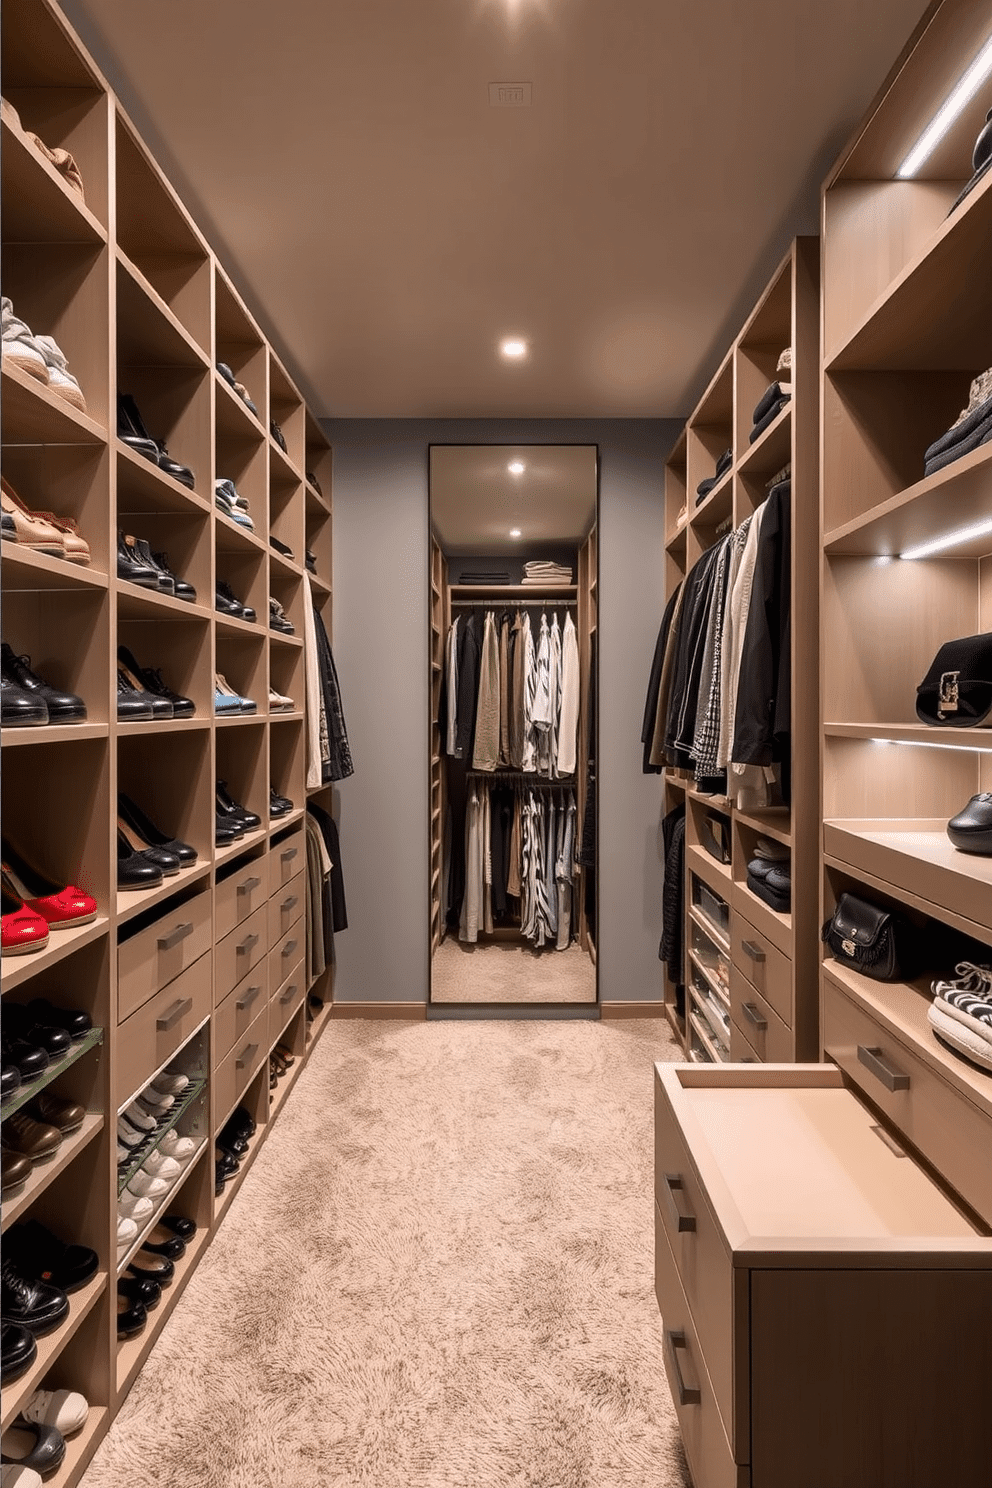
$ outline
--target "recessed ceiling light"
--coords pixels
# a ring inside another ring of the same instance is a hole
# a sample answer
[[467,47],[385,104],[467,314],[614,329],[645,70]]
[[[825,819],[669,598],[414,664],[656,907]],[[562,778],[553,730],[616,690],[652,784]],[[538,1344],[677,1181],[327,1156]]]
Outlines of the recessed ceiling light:
[[500,345],[500,352],[503,357],[509,359],[521,359],[527,355],[527,342],[519,338],[505,338]]
[[524,462],[517,460],[510,462],[507,468],[509,473],[515,476],[519,476],[524,472],[525,468]]
[[509,534],[511,538],[520,538],[522,534],[520,529],[514,528],[516,529],[511,529]]
[[896,172],[897,177],[905,179],[914,176],[931,154],[992,71],[992,37],[990,37],[928,125]]

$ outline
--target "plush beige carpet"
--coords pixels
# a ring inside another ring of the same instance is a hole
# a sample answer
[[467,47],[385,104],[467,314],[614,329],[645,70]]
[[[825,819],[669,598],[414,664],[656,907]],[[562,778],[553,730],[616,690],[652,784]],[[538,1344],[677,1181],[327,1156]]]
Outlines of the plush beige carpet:
[[450,936],[436,950],[432,964],[431,1000],[440,1003],[594,1003],[596,999],[596,970],[588,954],[575,944],[562,951],[552,949],[536,950],[519,940],[497,941],[466,946]]
[[656,1021],[419,1023],[332,1021],[84,1479],[85,1488],[685,1488],[688,1480],[662,1364],[662,1337],[652,1278],[652,1060],[678,1057],[666,1025]]

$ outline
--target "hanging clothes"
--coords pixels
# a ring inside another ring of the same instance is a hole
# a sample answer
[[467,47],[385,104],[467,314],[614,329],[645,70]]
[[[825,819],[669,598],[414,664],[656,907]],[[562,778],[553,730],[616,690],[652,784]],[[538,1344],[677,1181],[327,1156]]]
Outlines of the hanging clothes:
[[577,738],[580,697],[580,677],[577,633],[570,614],[566,612],[561,647],[561,684],[558,741],[557,772],[559,776],[570,776],[575,773],[577,758]]
[[511,632],[510,727],[510,765],[517,770],[523,770],[526,724],[526,642],[524,636],[526,615],[518,612],[515,617]]
[[511,616],[505,611],[499,621],[499,746],[498,765],[508,767],[511,763],[511,693],[512,689],[511,656]]
[[536,728],[534,721],[534,712],[537,684],[536,656],[530,617],[525,611],[522,624],[523,656],[523,740],[521,754],[521,770],[530,773],[535,772],[537,767]]
[[470,760],[474,740],[475,720],[481,659],[481,638],[477,615],[472,611],[465,623],[458,642],[458,682],[457,686],[455,758]]
[[343,710],[340,688],[330,644],[320,612],[314,607],[313,614],[322,705],[321,710],[321,783],[325,784],[338,781],[351,775],[354,771]]
[[499,643],[494,616],[492,611],[485,614],[481,652],[472,766],[475,770],[494,771],[499,757],[500,715],[500,700]]
[[449,629],[446,645],[445,679],[446,683],[446,726],[445,751],[450,756],[456,755],[457,727],[458,672],[458,640],[460,619],[456,616]]
[[485,873],[485,849],[482,837],[482,790],[473,783],[469,788],[465,830],[466,839],[465,856],[465,887],[459,922],[459,940],[473,945],[478,939],[480,922],[484,925],[483,893]]
[[559,726],[560,722],[562,648],[561,633],[556,613],[552,620],[550,639],[549,687],[551,720],[549,732],[549,767],[547,773],[550,777],[558,777]]

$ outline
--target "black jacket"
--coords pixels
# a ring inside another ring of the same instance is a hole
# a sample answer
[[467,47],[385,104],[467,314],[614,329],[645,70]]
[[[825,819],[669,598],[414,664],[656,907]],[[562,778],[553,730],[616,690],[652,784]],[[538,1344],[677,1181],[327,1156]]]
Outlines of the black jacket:
[[791,747],[791,482],[787,480],[774,487],[768,495],[762,519],[741,661],[734,726],[732,759],[740,764],[781,765],[783,796],[788,803]]

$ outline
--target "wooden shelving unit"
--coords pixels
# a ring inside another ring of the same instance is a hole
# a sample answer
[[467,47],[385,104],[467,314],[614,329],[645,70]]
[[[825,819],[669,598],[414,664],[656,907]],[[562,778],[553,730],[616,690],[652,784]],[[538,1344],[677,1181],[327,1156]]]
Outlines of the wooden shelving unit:
[[[3,361],[3,472],[27,505],[74,517],[93,554],[86,568],[3,544],[4,638],[47,679],[85,698],[86,723],[15,731],[3,737],[3,833],[46,873],[84,886],[99,902],[95,922],[52,934],[44,952],[4,960],[0,984],[5,1004],[42,996],[88,1011],[104,1036],[58,1071],[52,1089],[86,1106],[85,1122],[3,1207],[2,1228],[30,1216],[99,1253],[101,1273],[75,1298],[67,1325],[45,1339],[32,1372],[5,1394],[5,1422],[32,1386],[79,1388],[90,1402],[90,1418],[51,1485],[68,1488],[79,1479],[229,1204],[235,1183],[214,1200],[213,1140],[235,1105],[246,1104],[258,1123],[256,1151],[285,1099],[286,1080],[269,1096],[268,1053],[281,1040],[295,1052],[294,1081],[328,1015],[309,1021],[308,992],[330,1002],[332,971],[306,986],[304,808],[311,797],[331,808],[331,786],[306,790],[304,584],[332,632],[332,454],[316,418],[100,73],[51,0],[11,0],[3,7],[2,88],[27,130],[73,153],[85,183],[85,202],[6,119],[2,129],[3,291],[36,333],[55,336],[86,396],[85,413]],[[200,1227],[143,1335],[119,1346],[116,1335],[116,1197],[115,1116],[158,1070],[177,1060],[205,1081],[179,1125],[200,1144],[166,1203]],[[115,799],[123,790],[158,824],[197,848],[198,863],[142,894],[117,891]],[[196,705],[194,717],[156,724],[116,721],[116,654],[121,643]],[[116,579],[117,529],[146,538],[197,591],[193,604]],[[119,440],[115,423],[118,392],[132,393],[148,428],[196,478],[192,492]],[[228,848],[214,848],[215,782],[218,776],[263,825]],[[258,712],[232,723],[213,716],[215,672],[258,702]],[[254,532],[238,527],[214,507],[214,480],[226,476],[248,500]],[[258,612],[254,624],[223,619],[213,608],[218,579]],[[269,785],[295,802],[292,815],[269,822]],[[292,638],[269,630],[270,596],[295,625]],[[227,362],[256,405],[255,414],[215,368]],[[269,687],[294,699],[293,712],[268,712]],[[39,777],[61,781],[51,799],[37,795]],[[288,558],[269,547],[271,535],[291,549]]]
[[[776,1046],[788,1059],[814,1058],[817,1046],[816,966],[818,957],[819,730],[816,661],[818,642],[817,530],[818,494],[819,249],[817,239],[797,238],[742,330],[724,358],[667,461],[665,473],[665,575],[669,595],[710,547],[763,503],[769,481],[788,463],[792,469],[792,808],[738,808],[731,773],[727,797],[701,794],[690,771],[671,768],[664,770],[662,814],[686,806],[685,969],[682,980],[688,1004],[696,1003],[689,959],[695,881],[705,881],[726,907],[728,944],[756,943],[764,960],[721,951],[742,985],[728,1039],[718,1040],[701,1007],[694,1026],[676,1011],[677,987],[665,968],[664,1000],[669,1019],[695,1060],[767,1057],[754,1047],[756,1024],[740,1008],[766,1005],[769,975],[788,984],[788,994],[776,1016],[785,1034]],[[746,888],[746,866],[761,836],[790,848],[793,912],[779,915]],[[793,347],[792,400],[752,444],[752,411],[774,377],[778,355],[787,345]],[[703,826],[709,812],[724,819],[730,831],[731,863],[722,865],[703,848]],[[697,505],[696,490],[728,449],[733,460],[711,491]]]
[[[949,209],[971,174],[971,151],[988,109],[988,87],[981,89],[913,179],[897,178],[900,161],[988,38],[988,11],[968,0],[947,0],[929,14],[882,95],[825,184],[823,198],[822,552],[823,842],[821,913],[826,920],[844,889],[929,920],[934,965],[912,983],[882,983],[854,973],[826,954],[821,979],[823,1056],[833,1058],[986,1223],[992,1223],[992,1190],[985,1161],[992,1115],[992,1075],[941,1046],[926,1018],[932,976],[953,976],[956,958],[992,962],[992,859],[956,851],[946,835],[946,823],[976,792],[992,789],[992,729],[930,727],[915,716],[916,690],[942,642],[992,629],[992,536],[986,534],[912,561],[900,554],[975,524],[992,511],[992,448],[984,446],[926,477],[923,451],[949,428],[967,403],[970,381],[992,363],[989,280],[981,261],[992,223],[992,176],[985,177],[952,213]],[[858,1056],[858,1047],[878,1048],[885,1063],[911,1076],[908,1089],[895,1097]]]

